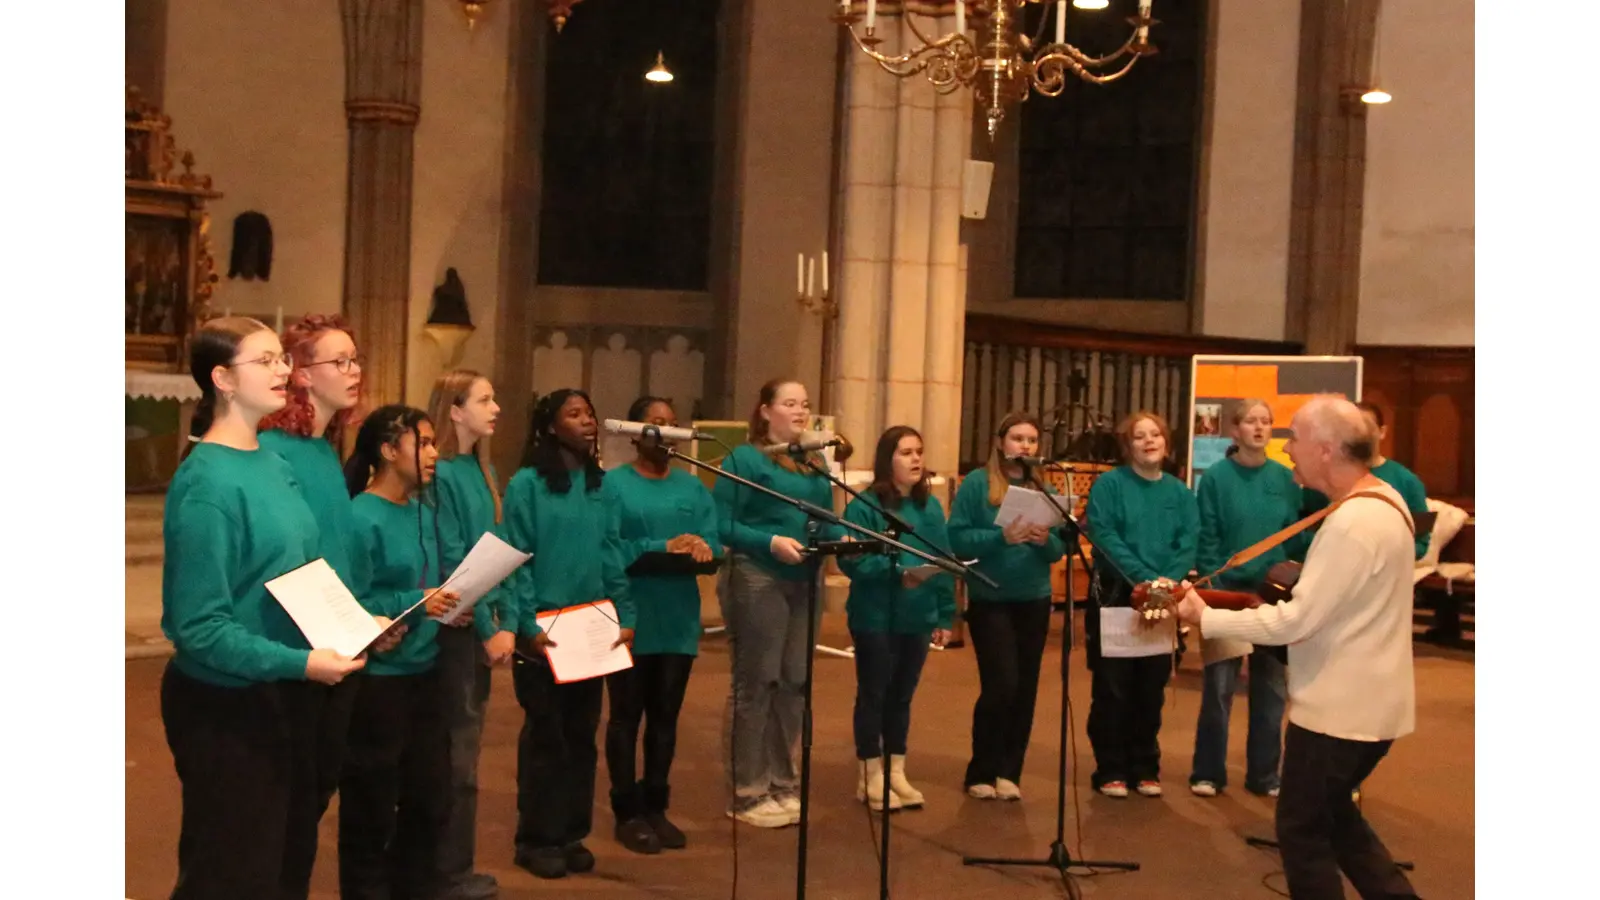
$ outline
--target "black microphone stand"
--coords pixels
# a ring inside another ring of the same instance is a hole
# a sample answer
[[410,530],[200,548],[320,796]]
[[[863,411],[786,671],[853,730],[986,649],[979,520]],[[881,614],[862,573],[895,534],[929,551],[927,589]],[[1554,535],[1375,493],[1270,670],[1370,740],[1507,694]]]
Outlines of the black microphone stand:
[[[802,455],[798,458],[805,465],[884,518],[887,524],[886,533],[895,537],[910,536],[961,568],[962,572],[994,588],[999,586],[989,577],[971,568],[952,554],[918,534],[903,518],[871,500]],[[880,721],[880,746],[882,773],[881,806],[882,847],[879,857],[879,897],[883,900],[889,899],[890,819],[890,779],[891,757],[887,739],[889,718],[889,708],[886,694]],[[879,545],[889,557],[890,588],[887,631],[893,636],[901,590],[899,556],[888,545]]]
[[[663,442],[662,447],[670,457],[793,506],[808,517],[806,555],[812,570],[809,586],[807,619],[806,666],[803,688],[803,707],[800,794],[801,806],[797,854],[796,899],[805,898],[809,816],[809,791],[812,738],[812,702],[817,614],[819,605],[818,588],[823,556],[876,552],[881,548],[893,548],[913,555],[952,574],[963,574],[966,567],[930,555],[888,536],[846,520],[829,510],[779,492],[682,453]],[[864,535],[866,541],[821,541],[821,530],[824,523]],[[651,428],[642,433],[647,438],[654,429],[656,441],[660,441],[659,430]]]
[[[1072,637],[1072,567],[1069,559],[1066,569],[1066,590],[1068,602],[1062,635],[1060,728],[1058,738],[1058,789],[1056,831],[1047,856],[1043,858],[1009,858],[963,857],[963,865],[1016,866],[1048,867],[1057,870],[1071,895],[1076,896],[1076,889],[1070,869],[1079,868],[1137,871],[1142,865],[1136,861],[1074,860],[1064,842],[1067,781],[1069,665]],[[1076,552],[1082,560],[1081,541],[1088,540],[1098,560],[1103,555],[1083,533],[1058,496],[1045,489],[1044,494],[1062,517],[1062,536],[1069,554]]]

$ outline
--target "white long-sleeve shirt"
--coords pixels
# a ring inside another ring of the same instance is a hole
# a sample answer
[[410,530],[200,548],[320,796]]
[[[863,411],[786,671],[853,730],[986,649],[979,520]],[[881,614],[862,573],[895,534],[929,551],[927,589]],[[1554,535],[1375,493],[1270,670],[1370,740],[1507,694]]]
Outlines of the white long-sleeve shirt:
[[[1306,557],[1304,568],[1290,600],[1241,612],[1206,608],[1200,622],[1204,637],[1241,639],[1257,644],[1288,645],[1289,718],[1296,726],[1333,737],[1363,741],[1393,740],[1415,729],[1415,699],[1412,645],[1414,542],[1411,519],[1377,498],[1355,498],[1324,519]],[[1406,503],[1392,487],[1384,484],[1367,490],[1384,492],[1404,509]]]

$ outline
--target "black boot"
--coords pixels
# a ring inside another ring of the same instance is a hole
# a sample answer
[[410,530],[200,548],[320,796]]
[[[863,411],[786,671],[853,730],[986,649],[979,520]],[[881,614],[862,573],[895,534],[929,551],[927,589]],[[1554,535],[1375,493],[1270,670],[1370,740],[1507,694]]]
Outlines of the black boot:
[[665,814],[670,796],[670,787],[666,785],[651,785],[641,783],[640,788],[643,801],[644,819],[657,837],[662,848],[671,849],[682,849],[686,847],[687,841],[685,834],[666,818]]
[[655,832],[643,817],[642,799],[637,785],[630,785],[625,788],[612,788],[611,802],[616,821],[615,834],[616,840],[632,852],[643,854],[658,854],[663,846]]

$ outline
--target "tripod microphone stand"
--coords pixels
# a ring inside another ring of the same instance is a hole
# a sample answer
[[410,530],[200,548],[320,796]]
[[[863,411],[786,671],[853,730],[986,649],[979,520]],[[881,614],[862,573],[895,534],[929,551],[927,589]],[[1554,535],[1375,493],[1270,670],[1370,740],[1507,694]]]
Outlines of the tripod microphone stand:
[[[877,547],[891,548],[911,554],[945,571],[958,575],[964,573],[966,567],[933,556],[890,537],[846,520],[829,510],[787,495],[680,452],[668,444],[660,443],[669,457],[795,507],[807,516],[807,561],[812,570],[808,592],[806,669],[803,687],[803,705],[800,787],[801,806],[797,852],[796,899],[801,900],[805,897],[807,852],[808,848],[810,759],[812,742],[812,696],[816,632],[819,604],[819,584],[823,556],[876,551]],[[822,541],[822,528],[824,524],[858,533],[865,537],[866,541]],[[659,429],[651,426],[643,430],[640,438],[661,441]]]
[[[1069,720],[1069,665],[1072,637],[1072,567],[1069,559],[1065,575],[1068,602],[1062,636],[1060,725],[1058,739],[1058,789],[1056,830],[1048,854],[1043,858],[963,857],[963,865],[1048,867],[1058,871],[1071,894],[1076,895],[1069,869],[1084,868],[1138,871],[1141,863],[1128,861],[1074,860],[1064,842],[1067,781],[1068,724]],[[1043,491],[1062,518],[1062,536],[1069,553],[1082,554],[1080,540],[1087,540],[1057,495]]]

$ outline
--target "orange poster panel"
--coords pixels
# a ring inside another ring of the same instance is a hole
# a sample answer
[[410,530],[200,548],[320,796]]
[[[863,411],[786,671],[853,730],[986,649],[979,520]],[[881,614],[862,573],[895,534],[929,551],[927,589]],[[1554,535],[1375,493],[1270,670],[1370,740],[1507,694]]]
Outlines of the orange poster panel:
[[1217,396],[1241,399],[1255,397],[1265,399],[1270,403],[1278,392],[1278,366],[1274,365],[1235,366],[1233,393],[1223,394],[1205,394],[1196,396]]
[[1299,394],[1297,395],[1284,395],[1269,399],[1273,413],[1273,420],[1275,427],[1287,428],[1296,413],[1316,395]]
[[1195,369],[1195,384],[1194,391],[1196,397],[1235,397],[1235,384],[1237,379],[1236,366],[1219,364],[1198,364]]

